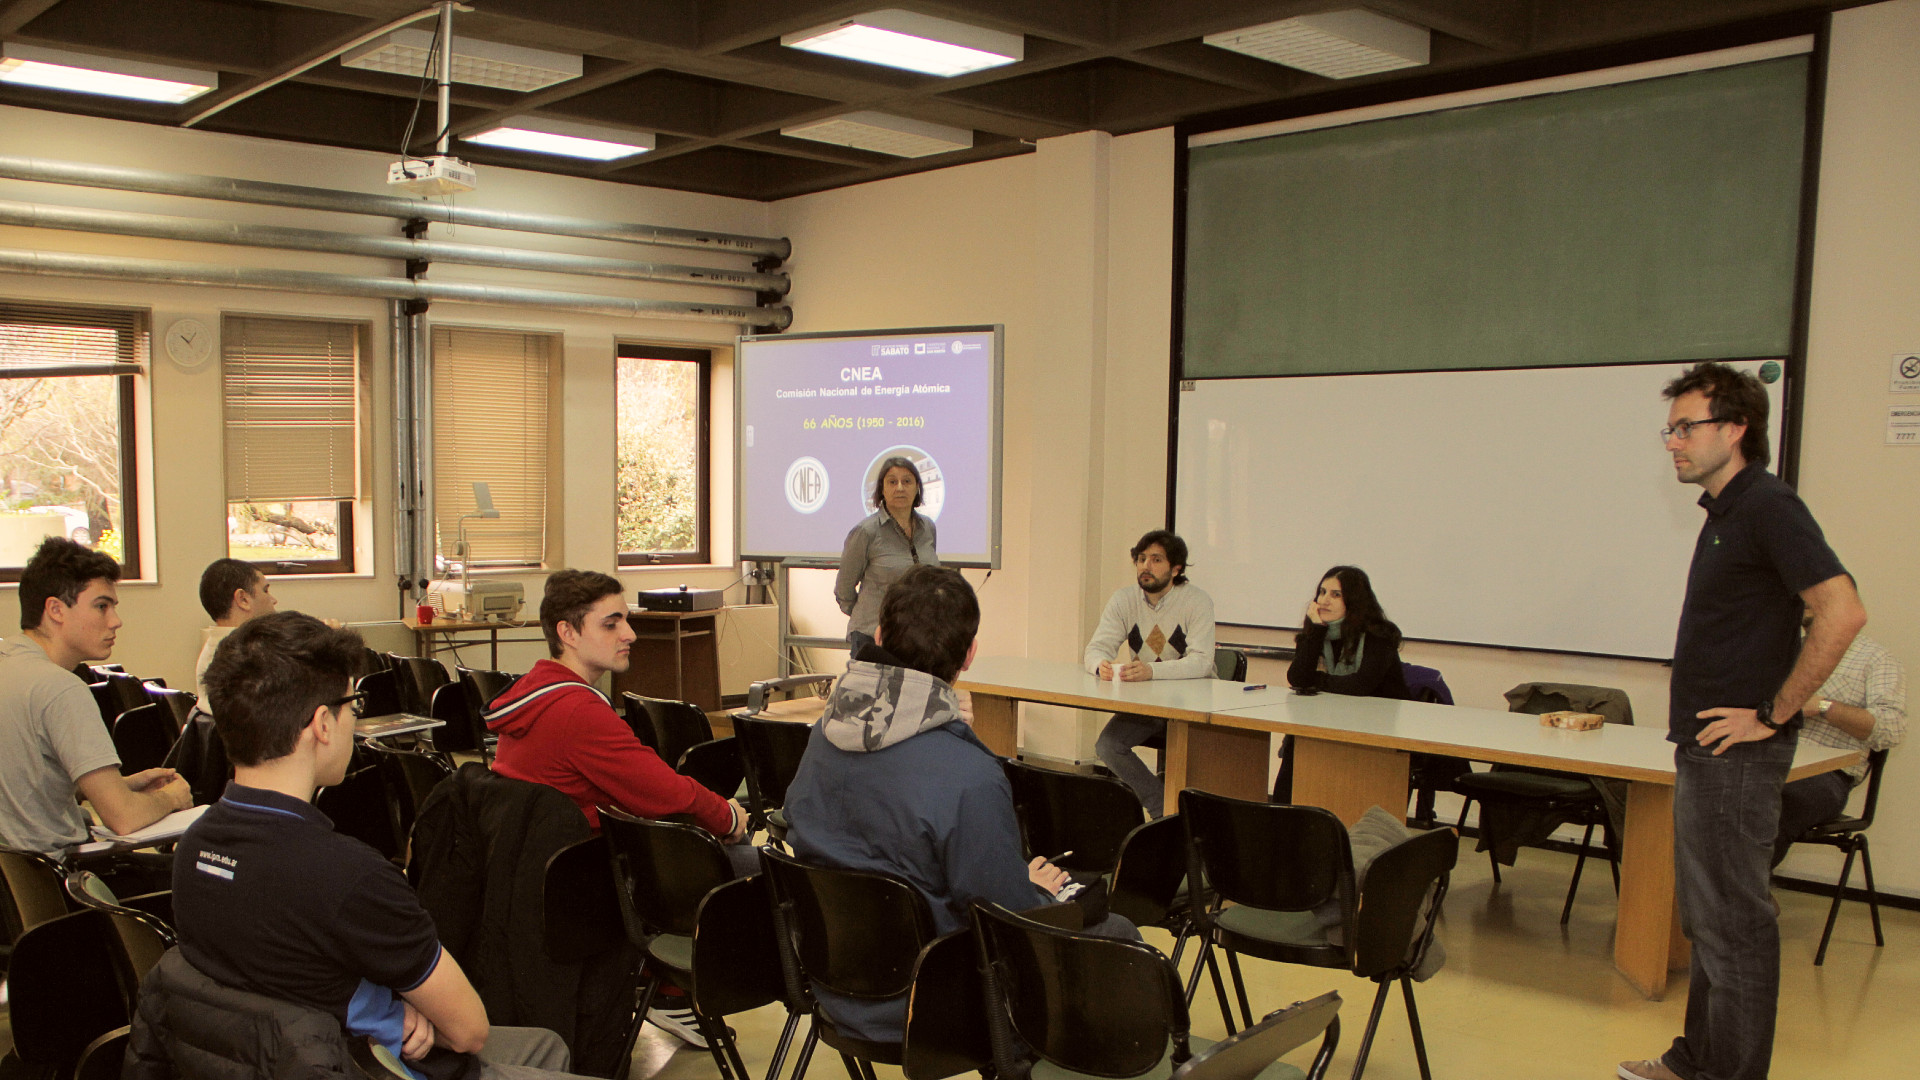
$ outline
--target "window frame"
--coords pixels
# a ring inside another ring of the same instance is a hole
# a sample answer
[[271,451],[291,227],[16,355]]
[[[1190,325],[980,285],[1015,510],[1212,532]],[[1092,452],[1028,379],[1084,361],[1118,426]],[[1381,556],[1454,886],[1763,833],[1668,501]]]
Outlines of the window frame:
[[[141,516],[139,403],[140,381],[151,373],[152,315],[149,309],[20,298],[0,299],[0,306],[63,308],[79,313],[98,312],[128,313],[133,318],[127,331],[134,371],[125,370],[40,376],[44,378],[96,378],[110,375],[114,380],[119,449],[119,477],[122,514],[120,525],[122,557],[119,561],[121,582],[142,580]],[[18,584],[26,567],[0,566],[0,584]]]
[[[337,500],[336,519],[339,558],[318,560],[245,560],[269,577],[293,577],[358,573],[358,551],[355,530],[359,504],[368,497],[364,488],[367,456],[369,375],[371,326],[363,319],[252,311],[222,311],[220,317],[221,402],[223,415],[222,456],[226,454],[224,422],[226,329],[232,319],[253,319],[337,324],[351,328],[355,345],[354,368],[355,429],[354,434],[358,499]],[[222,502],[228,517],[235,502]],[[227,553],[232,557],[230,533]],[[274,502],[286,500],[252,500],[256,502]],[[293,500],[307,502],[331,500]]]
[[[713,516],[711,470],[712,388],[714,353],[711,348],[658,345],[639,342],[619,342],[615,352],[615,434],[612,450],[615,485],[615,506],[614,539],[618,567],[622,569],[653,566],[690,565],[708,565],[712,557],[711,525]],[[695,443],[695,470],[697,478],[696,536],[693,550],[681,552],[649,552],[620,550],[618,517],[619,453],[619,366],[623,361],[649,359],[696,364]]]

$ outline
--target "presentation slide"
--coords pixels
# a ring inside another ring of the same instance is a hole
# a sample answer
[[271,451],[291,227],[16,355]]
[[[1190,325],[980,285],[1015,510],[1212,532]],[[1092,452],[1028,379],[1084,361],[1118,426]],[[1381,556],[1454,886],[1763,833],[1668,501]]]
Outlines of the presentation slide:
[[799,558],[838,559],[849,531],[876,508],[870,501],[884,460],[901,456],[915,463],[922,478],[923,504],[918,511],[936,523],[939,557],[947,564],[998,567],[1002,329],[986,326],[742,337],[736,356],[736,389],[739,551],[744,560]]

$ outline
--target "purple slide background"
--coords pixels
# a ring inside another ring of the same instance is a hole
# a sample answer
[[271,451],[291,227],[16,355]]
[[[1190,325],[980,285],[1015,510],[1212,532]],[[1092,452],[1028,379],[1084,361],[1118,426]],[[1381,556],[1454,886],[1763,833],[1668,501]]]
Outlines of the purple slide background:
[[[936,523],[942,560],[988,561],[992,504],[993,333],[974,331],[819,339],[797,338],[743,343],[738,354],[740,398],[741,555],[838,557],[849,530],[865,516],[865,471],[878,453],[900,444],[916,446],[935,459],[944,483],[944,502]],[[803,455],[817,459],[827,470],[828,490],[824,504],[811,514],[795,510],[785,492],[789,467]],[[855,388],[855,396],[777,397],[778,391],[847,389]],[[882,389],[917,385],[948,385],[952,392],[884,395]],[[884,420],[881,427],[831,428],[823,423],[829,418]],[[865,380],[850,376],[849,368],[879,368],[882,378]],[[897,426],[900,417],[924,417],[924,427]],[[954,356],[953,343],[963,342],[966,350]],[[806,431],[807,419],[821,426]],[[928,352],[913,354],[916,343]]]

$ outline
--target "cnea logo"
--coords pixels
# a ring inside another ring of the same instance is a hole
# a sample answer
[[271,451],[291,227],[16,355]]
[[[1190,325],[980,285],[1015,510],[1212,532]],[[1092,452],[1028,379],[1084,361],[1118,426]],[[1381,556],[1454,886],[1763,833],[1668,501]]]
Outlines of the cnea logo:
[[819,460],[810,456],[803,456],[792,462],[787,471],[784,486],[785,497],[793,509],[801,514],[812,514],[821,508],[827,500],[829,485],[827,470]]

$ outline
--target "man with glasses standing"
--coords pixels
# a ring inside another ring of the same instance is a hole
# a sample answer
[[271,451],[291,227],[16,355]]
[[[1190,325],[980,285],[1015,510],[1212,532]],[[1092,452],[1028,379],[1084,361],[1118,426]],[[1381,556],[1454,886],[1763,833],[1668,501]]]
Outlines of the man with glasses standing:
[[[1797,747],[1800,710],[1833,670],[1867,619],[1853,584],[1800,497],[1768,471],[1768,399],[1758,379],[1721,363],[1701,363],[1680,374],[1663,392],[1671,404],[1664,440],[1680,482],[1701,485],[1707,517],[1696,543],[1677,634],[1670,687],[1669,740],[1677,744],[1674,808],[1676,890],[1684,932],[1693,947],[1684,1032],[1661,1058],[1620,1064],[1622,1080],[1763,1080],[1770,1066],[1779,985],[1779,935],[1768,887],[1783,786]],[[1803,602],[1811,618],[1803,645],[1798,636]]]

